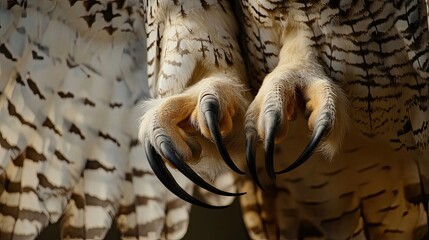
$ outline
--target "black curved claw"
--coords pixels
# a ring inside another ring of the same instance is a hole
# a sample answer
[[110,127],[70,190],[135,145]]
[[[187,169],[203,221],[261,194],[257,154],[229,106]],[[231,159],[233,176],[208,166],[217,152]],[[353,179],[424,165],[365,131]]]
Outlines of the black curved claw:
[[229,206],[214,206],[203,202],[197,199],[190,195],[184,190],[180,186],[174,179],[174,178],[168,170],[165,165],[163,161],[156,152],[152,145],[147,140],[145,144],[146,155],[149,163],[153,171],[158,178],[164,185],[168,189],[177,196],[183,200],[195,205],[206,208],[215,209],[219,209],[224,208]]
[[257,174],[256,165],[256,145],[257,133],[255,129],[246,129],[246,159],[249,172],[253,180],[257,185],[260,189],[264,190],[261,183],[260,182]]
[[271,113],[266,115],[265,122],[265,139],[264,143],[265,151],[265,165],[267,173],[270,179],[274,180],[275,178],[274,161],[274,144],[275,136],[277,128],[280,123],[280,119],[277,113]]
[[235,172],[239,174],[246,174],[238,168],[232,160],[226,148],[223,143],[221,134],[219,128],[218,121],[219,121],[218,117],[219,107],[217,100],[211,98],[207,99],[207,96],[202,105],[201,109],[203,113],[212,137],[217,148],[225,163]]
[[288,172],[293,170],[301,165],[311,156],[318,145],[325,134],[328,128],[326,125],[323,125],[316,129],[315,129],[309,143],[308,144],[302,153],[298,158],[298,159],[285,169],[278,172],[276,172],[276,174],[280,174]]
[[223,191],[209,184],[196,173],[181,159],[177,155],[174,151],[169,143],[165,142],[162,142],[160,148],[161,152],[168,161],[170,161],[173,166],[177,168],[180,172],[197,185],[213,193],[225,196],[239,196],[244,194],[246,193],[232,193]]

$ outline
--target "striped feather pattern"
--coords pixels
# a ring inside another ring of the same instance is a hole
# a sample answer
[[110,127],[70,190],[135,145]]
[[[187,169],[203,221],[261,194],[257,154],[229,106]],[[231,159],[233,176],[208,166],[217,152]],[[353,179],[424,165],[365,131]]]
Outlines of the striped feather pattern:
[[[146,40],[144,28],[144,7],[137,1],[69,1],[3,1],[0,6],[0,93],[0,177],[0,239],[34,239],[48,224],[61,220],[61,234],[63,239],[102,239],[116,217],[125,238],[136,239],[143,237],[157,239],[163,236],[176,239],[184,235],[187,227],[189,207],[166,190],[155,177],[147,164],[142,147],[137,142],[137,121],[140,114],[138,105],[141,100],[148,97],[146,58]],[[192,187],[183,182],[189,192]]]
[[[315,55],[332,82],[340,86],[350,101],[350,113],[352,128],[345,136],[343,150],[328,163],[320,154],[315,154],[306,164],[290,173],[278,177],[275,183],[266,182],[268,190],[263,192],[258,189],[247,179],[242,180],[240,188],[250,193],[241,199],[245,221],[252,239],[291,239],[309,237],[325,237],[329,239],[421,239],[428,232],[426,202],[428,171],[428,92],[429,42],[427,1],[357,1],[353,0],[327,1],[262,1],[242,0],[240,4],[247,58],[253,86],[257,89],[263,84],[265,76],[276,68],[281,54],[283,34],[291,23],[301,25],[302,34],[309,43],[308,48]],[[289,127],[288,137],[276,149],[276,169],[285,169],[308,141],[306,120],[299,117]],[[259,174],[263,175],[265,167],[259,166]]]

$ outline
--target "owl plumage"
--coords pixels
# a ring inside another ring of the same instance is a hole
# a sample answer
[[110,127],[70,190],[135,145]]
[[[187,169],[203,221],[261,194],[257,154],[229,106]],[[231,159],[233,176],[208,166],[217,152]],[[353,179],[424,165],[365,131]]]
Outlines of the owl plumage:
[[[246,54],[249,64],[252,86],[259,89],[247,112],[246,126],[249,130],[248,151],[249,168],[257,184],[265,168],[267,172],[262,185],[267,189],[264,193],[248,180],[244,180],[241,190],[253,193],[242,197],[245,220],[252,238],[259,239],[293,239],[311,235],[306,227],[311,226],[316,236],[333,239],[421,239],[427,232],[426,192],[427,187],[428,129],[428,32],[426,3],[422,1],[409,2],[359,1],[241,1],[242,19],[245,32]],[[265,166],[256,163],[252,138],[259,138],[263,143],[265,151]],[[309,155],[306,150],[300,155],[307,142],[321,141],[319,149],[304,165],[300,166]],[[323,137],[317,138],[318,127],[324,123],[328,130]],[[267,177],[276,180],[268,182]],[[278,143],[274,150],[274,142]]]
[[61,237],[68,239],[103,239],[115,218],[124,237],[134,239],[141,237],[158,238],[162,236],[177,238],[183,236],[187,228],[189,207],[165,189],[154,175],[144,157],[143,147],[138,144],[137,132],[140,101],[150,96],[147,79],[146,36],[144,29],[144,9],[141,2],[133,1],[2,1],[0,9],[1,41],[0,68],[1,109],[0,118],[1,147],[0,230],[0,239],[34,239],[48,224],[61,220]]
[[[33,239],[50,223],[60,220],[62,238],[87,239],[103,238],[115,219],[124,239],[180,239],[188,227],[190,204],[181,200],[208,207],[222,207],[231,201],[235,188],[247,194],[240,197],[244,219],[251,239],[292,239],[310,237],[337,239],[421,239],[427,233],[428,151],[428,5],[426,1],[264,1],[242,0],[231,6],[228,1],[172,1],[168,0],[124,1],[21,1],[0,2],[0,146],[0,239]],[[194,183],[206,189],[201,200],[193,196]],[[247,170],[248,175],[231,174],[228,167],[238,173]]]

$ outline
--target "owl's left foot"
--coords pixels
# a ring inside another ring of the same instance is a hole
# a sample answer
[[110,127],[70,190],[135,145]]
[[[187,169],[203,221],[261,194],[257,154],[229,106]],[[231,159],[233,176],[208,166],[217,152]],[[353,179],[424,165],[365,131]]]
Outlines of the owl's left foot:
[[[246,116],[246,155],[249,171],[255,182],[262,188],[257,175],[255,154],[257,142],[262,141],[265,149],[265,165],[268,176],[273,180],[276,174],[284,173],[292,170],[296,168],[306,161],[313,153],[322,141],[321,151],[331,159],[339,147],[347,124],[346,103],[345,97],[339,88],[328,78],[324,75],[322,71],[308,71],[304,69],[300,71],[284,71],[279,67],[266,77],[256,97],[249,107]],[[274,144],[279,143],[284,140],[287,134],[288,122],[294,120],[300,102],[305,102],[305,114],[308,119],[308,126],[312,133],[309,142],[297,160],[285,169],[277,172],[274,169],[273,157],[274,153]]]

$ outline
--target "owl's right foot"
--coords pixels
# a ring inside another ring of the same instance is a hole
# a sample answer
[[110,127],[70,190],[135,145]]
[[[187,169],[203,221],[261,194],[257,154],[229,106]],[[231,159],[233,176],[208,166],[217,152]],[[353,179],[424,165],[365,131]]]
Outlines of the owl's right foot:
[[[141,120],[139,136],[145,147],[147,158],[155,174],[169,190],[181,198],[196,205],[211,208],[218,208],[218,206],[211,206],[191,196],[179,186],[163,162],[165,162],[180,172],[200,187],[217,194],[227,196],[238,196],[242,193],[229,193],[218,189],[209,184],[192,169],[188,164],[194,164],[199,163],[200,159],[211,155],[213,159],[221,159],[235,172],[243,174],[231,158],[227,148],[235,152],[239,149],[234,149],[242,134],[245,108],[247,103],[243,94],[242,86],[229,83],[226,75],[218,75],[203,80],[182,93],[177,95],[156,100],[146,103],[148,108]],[[217,163],[213,163],[214,166],[204,166],[202,174],[210,176],[212,169]]]

